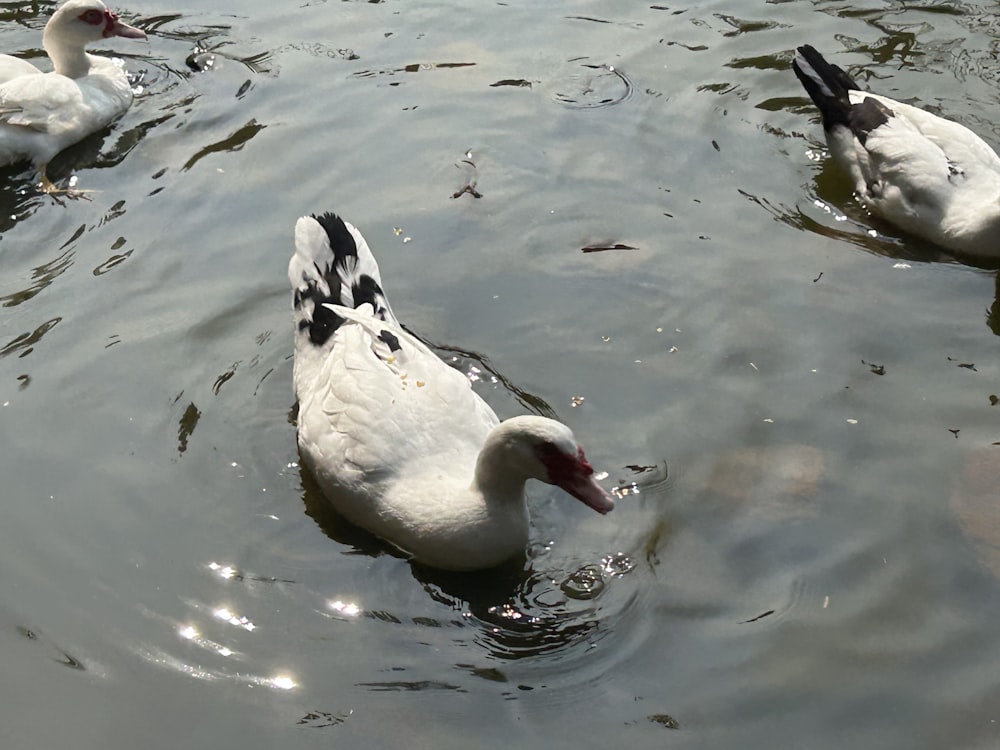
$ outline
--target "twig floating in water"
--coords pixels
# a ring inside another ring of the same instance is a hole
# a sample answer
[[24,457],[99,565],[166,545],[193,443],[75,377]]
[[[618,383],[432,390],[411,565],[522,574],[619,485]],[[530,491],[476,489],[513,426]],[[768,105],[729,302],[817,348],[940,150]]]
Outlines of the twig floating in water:
[[586,253],[598,252],[614,250],[635,250],[639,248],[621,243],[613,243],[615,244],[585,246],[581,250],[581,252]]
[[757,616],[747,620],[741,622],[741,624],[746,624],[755,622],[775,613],[775,610],[771,609]]

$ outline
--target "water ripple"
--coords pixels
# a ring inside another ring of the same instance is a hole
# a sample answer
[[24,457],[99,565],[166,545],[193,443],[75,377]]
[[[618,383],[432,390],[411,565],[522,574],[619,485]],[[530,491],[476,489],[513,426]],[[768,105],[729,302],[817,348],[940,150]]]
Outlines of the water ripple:
[[586,56],[569,60],[569,67],[550,84],[552,98],[560,104],[573,109],[593,109],[617,105],[629,99],[634,91],[634,86],[631,80],[624,72],[612,65],[592,62]]

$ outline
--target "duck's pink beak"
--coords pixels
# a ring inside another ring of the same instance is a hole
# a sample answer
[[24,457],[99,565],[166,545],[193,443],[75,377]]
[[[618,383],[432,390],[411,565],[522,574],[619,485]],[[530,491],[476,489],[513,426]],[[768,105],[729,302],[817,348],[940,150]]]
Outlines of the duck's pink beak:
[[146,33],[140,29],[129,25],[119,20],[116,14],[109,11],[106,15],[106,23],[103,35],[106,38],[117,36],[128,38],[143,39],[147,38]]
[[602,488],[594,478],[593,474],[586,475],[578,474],[563,481],[559,485],[562,489],[594,510],[602,514],[606,514],[614,509],[615,505],[614,499]]
[[601,514],[605,514],[614,509],[615,501],[598,483],[594,477],[594,472],[582,449],[578,447],[576,455],[559,452],[549,452],[543,459],[549,474],[549,481]]

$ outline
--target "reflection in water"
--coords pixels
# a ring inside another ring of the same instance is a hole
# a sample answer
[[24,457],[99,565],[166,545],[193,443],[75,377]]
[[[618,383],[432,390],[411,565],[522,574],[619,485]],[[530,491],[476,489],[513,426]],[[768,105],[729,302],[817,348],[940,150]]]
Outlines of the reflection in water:
[[988,309],[986,319],[987,325],[994,334],[1000,336],[1000,271],[995,275],[995,298],[990,308]]
[[[111,255],[108,259],[93,269],[92,274],[95,276],[101,276],[107,273],[111,270],[125,262],[134,253],[134,247],[123,253]],[[124,242],[124,238],[119,238],[119,241],[111,249],[118,249]]]
[[874,255],[919,262],[954,262],[953,258],[937,247],[921,240],[908,238],[904,241],[893,227],[868,213],[853,197],[849,184],[829,158],[818,157],[823,166],[815,181],[817,191],[807,209],[782,205],[743,189],[738,189],[738,193],[773,216],[776,220],[794,228],[852,244]]
[[[502,374],[498,370],[486,356],[477,352],[443,344],[437,344],[409,330],[412,335],[416,336],[428,346],[437,351],[445,361],[461,370],[466,371],[471,379],[475,381],[479,378],[475,367],[466,368],[459,366],[461,359],[471,360],[477,362],[481,368],[490,374],[494,382],[500,385],[508,392],[523,406],[534,414],[558,420],[555,410],[542,398],[517,387],[511,380]],[[444,356],[444,352],[453,356]]]
[[75,254],[75,250],[71,248],[66,250],[52,260],[34,268],[31,274],[32,283],[26,288],[0,296],[0,304],[4,307],[13,307],[30,300],[50,285],[61,275],[71,267]]
[[352,77],[360,78],[381,77],[392,77],[400,73],[416,73],[439,69],[447,69],[471,67],[476,65],[476,63],[470,62],[448,62],[446,63],[418,63],[408,64],[401,67],[375,70],[364,70],[353,73]]
[[[246,669],[247,653],[226,644],[235,642],[233,634],[225,632],[215,639],[204,633],[213,627],[213,623],[223,623],[236,628],[248,637],[252,637],[256,628],[247,617],[234,614],[225,606],[214,608],[204,623],[177,621],[140,605],[139,611],[149,619],[171,629],[178,640],[200,652],[189,658],[179,657],[158,648],[141,645],[134,648],[136,654],[151,664],[178,672],[202,681],[211,682],[229,681],[251,686],[267,687],[285,691],[298,687],[298,682],[292,674],[283,671],[270,675],[256,675]],[[204,612],[208,608],[200,603],[188,601],[189,606],[198,613]],[[217,659],[217,666],[211,665]]]
[[35,344],[39,342],[45,334],[57,325],[62,319],[62,317],[56,317],[45,322],[37,327],[34,331],[21,334],[0,348],[0,359],[18,351],[18,356],[23,358],[32,352]]
[[204,147],[192,156],[182,167],[181,171],[188,171],[203,158],[213,153],[226,152],[235,152],[240,150],[255,136],[266,127],[252,119],[225,138],[219,141]]
[[451,691],[463,693],[468,691],[459,685],[438,681],[420,680],[418,681],[396,681],[374,682],[361,682],[356,684],[360,687],[366,687],[375,692],[424,691],[432,690],[439,691]]

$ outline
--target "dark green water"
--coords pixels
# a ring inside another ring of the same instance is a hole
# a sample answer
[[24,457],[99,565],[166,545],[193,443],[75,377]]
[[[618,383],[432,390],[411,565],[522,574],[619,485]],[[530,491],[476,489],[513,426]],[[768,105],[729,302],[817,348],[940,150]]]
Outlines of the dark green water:
[[[138,2],[120,10],[150,33],[149,43],[114,42],[144,91],[122,121],[59,158],[53,176],[76,175],[94,199],[58,206],[34,194],[29,168],[4,168],[0,190],[0,624],[0,744],[5,748],[581,748],[995,748],[1000,740],[1000,446],[1000,343],[995,272],[962,265],[867,219],[826,159],[818,119],[790,70],[791,50],[808,41],[883,93],[945,113],[1000,144],[1000,14],[995,5],[950,2],[580,3],[311,2],[293,6],[256,0],[197,9]],[[287,264],[296,217],[332,208],[359,226],[377,255],[395,312],[466,371],[501,416],[549,410],[572,426],[608,485],[626,488],[617,510],[604,519],[547,487],[532,487],[533,547],[528,569],[456,578],[416,568],[331,516],[296,465]],[[3,50],[33,56],[52,3],[5,3],[0,9]],[[214,69],[195,73],[184,62],[198,43],[216,53]]]

